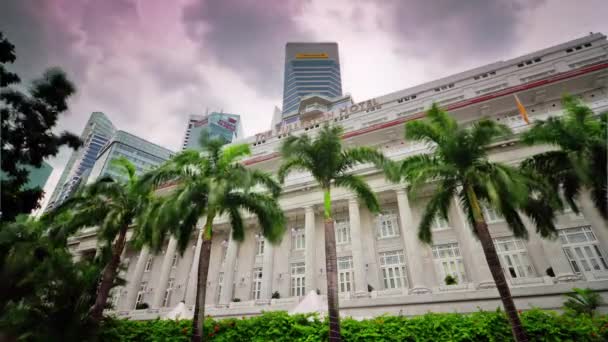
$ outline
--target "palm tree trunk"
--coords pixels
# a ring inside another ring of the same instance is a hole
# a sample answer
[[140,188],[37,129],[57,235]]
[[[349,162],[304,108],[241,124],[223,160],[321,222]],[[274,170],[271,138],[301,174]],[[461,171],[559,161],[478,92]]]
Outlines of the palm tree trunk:
[[511,325],[513,335],[516,341],[521,342],[528,341],[526,333],[523,327],[515,305],[498,256],[487,225],[484,218],[476,195],[471,186],[466,189],[475,222],[475,228],[484,252],[485,257],[502,302],[506,313]]
[[117,273],[117,269],[120,262],[120,257],[124,248],[126,240],[126,236],[128,225],[124,225],[119,232],[118,238],[113,247],[111,259],[104,269],[102,276],[101,282],[98,288],[95,302],[90,311],[90,316],[94,324],[98,324],[101,320],[104,308],[105,308],[109,294],[114,282]]
[[330,190],[326,189],[324,193],[324,220],[326,266],[327,288],[328,314],[329,316],[329,341],[341,341],[340,328],[339,301],[338,292],[337,267],[336,244],[334,228],[334,224],[331,213],[331,201]]
[[198,342],[203,341],[204,335],[203,330],[205,310],[206,290],[212,242],[212,229],[213,215],[209,215],[206,222],[202,237],[202,242],[201,251],[199,255],[198,268],[197,273],[198,273],[196,285],[196,298],[193,316],[193,332],[191,340],[193,342]]

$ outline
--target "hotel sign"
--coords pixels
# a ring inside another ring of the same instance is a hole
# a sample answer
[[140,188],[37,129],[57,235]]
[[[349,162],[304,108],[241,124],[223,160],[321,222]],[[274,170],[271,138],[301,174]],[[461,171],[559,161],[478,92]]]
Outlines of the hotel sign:
[[376,110],[382,108],[381,104],[379,104],[375,98],[370,100],[358,103],[336,110],[323,113],[318,119],[303,121],[299,121],[281,126],[276,132],[270,131],[263,132],[255,135],[255,142],[258,143],[277,135],[283,135],[299,129],[313,126],[319,124],[324,123],[337,118],[342,118],[350,114],[366,110]]
[[297,53],[296,55],[296,59],[325,59],[329,58],[328,54],[326,53]]

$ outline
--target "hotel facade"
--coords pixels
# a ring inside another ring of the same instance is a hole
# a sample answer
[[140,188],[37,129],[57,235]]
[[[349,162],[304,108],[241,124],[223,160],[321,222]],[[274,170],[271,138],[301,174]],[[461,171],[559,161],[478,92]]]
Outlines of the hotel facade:
[[[341,98],[339,108],[332,110],[332,101],[322,96],[311,96],[299,105],[300,120],[239,141],[251,145],[254,154],[242,162],[248,167],[275,173],[280,165],[279,146],[288,134],[315,134],[325,122],[343,125],[345,146],[374,146],[391,159],[398,160],[427,151],[425,144],[403,140],[404,123],[421,118],[432,103],[437,102],[463,125],[486,117],[510,126],[516,134],[513,138],[496,143],[489,152],[491,160],[515,164],[532,155],[550,149],[543,146],[523,146],[516,135],[530,128],[519,115],[513,94],[526,106],[531,121],[563,115],[560,99],[564,92],[578,96],[597,113],[608,111],[608,43],[604,35],[598,33],[519,57],[491,64],[431,82],[361,102],[352,101],[346,106]],[[367,317],[388,314],[416,315],[428,312],[469,312],[502,307],[480,244],[475,238],[456,200],[451,207],[448,221],[437,219],[433,226],[433,245],[426,245],[417,240],[417,226],[432,188],[414,198],[408,195],[406,185],[390,183],[372,165],[361,165],[352,172],[364,176],[381,201],[382,211],[379,215],[371,214],[348,190],[333,190],[341,313],[346,316]],[[280,202],[289,221],[281,244],[271,245],[262,238],[256,221],[249,217],[247,234],[243,243],[230,239],[230,227],[225,217],[214,221],[214,233],[207,287],[206,313],[215,317],[238,317],[259,314],[263,311],[290,310],[311,290],[326,294],[326,283],[322,208],[323,194],[308,173],[294,173],[287,178]],[[529,240],[515,238],[500,216],[487,208],[484,212],[516,304],[519,309],[559,309],[564,301],[563,295],[575,287],[589,287],[608,300],[608,227],[585,193],[580,199],[581,213],[565,212],[558,216],[559,237],[554,240],[542,239],[528,223]],[[195,301],[197,261],[202,241],[193,235],[190,245],[181,256],[176,249],[176,241],[171,239],[160,253],[154,255],[146,248],[139,250],[128,248],[123,255],[125,286],[113,290],[114,313],[121,317],[144,319],[162,317],[183,300],[191,308]],[[96,249],[95,229],[90,229],[71,239],[70,247],[77,256]],[[455,277],[457,284],[445,284],[446,275]],[[172,189],[167,187],[159,190],[159,195]]]

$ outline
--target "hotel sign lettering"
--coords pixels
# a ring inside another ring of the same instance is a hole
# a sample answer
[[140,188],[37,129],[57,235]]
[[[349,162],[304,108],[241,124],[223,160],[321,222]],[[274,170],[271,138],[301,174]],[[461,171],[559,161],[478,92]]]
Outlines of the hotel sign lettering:
[[342,118],[350,114],[366,110],[376,110],[382,108],[381,104],[379,104],[375,98],[370,100],[358,103],[336,110],[323,113],[318,119],[303,121],[299,121],[281,126],[276,132],[270,131],[263,132],[255,135],[255,142],[258,143],[270,138],[275,135],[281,135],[288,134],[293,131],[302,128],[304,128],[327,122],[336,118]]
[[329,57],[327,53],[297,53],[296,55],[296,59],[326,59]]

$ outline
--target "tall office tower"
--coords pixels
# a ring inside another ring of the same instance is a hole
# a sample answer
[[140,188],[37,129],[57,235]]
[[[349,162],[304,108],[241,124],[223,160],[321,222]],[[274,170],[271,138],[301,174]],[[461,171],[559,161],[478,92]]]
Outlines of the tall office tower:
[[282,109],[283,117],[290,116],[297,110],[301,98],[308,95],[319,95],[331,98],[342,96],[341,76],[338,49],[337,43],[286,43],[283,101],[283,107]]
[[78,185],[83,181],[82,179],[93,166],[95,162],[97,155],[102,148],[114,134],[115,128],[111,122],[103,112],[93,112],[90,117],[81,135],[83,145],[77,150],[73,152],[50,198],[45,211],[52,209],[67,199],[76,189]]
[[96,160],[87,177],[87,183],[91,183],[97,179],[104,176],[109,176],[119,181],[126,181],[126,176],[121,169],[112,163],[113,160],[124,157],[133,163],[136,169],[136,175],[140,175],[156,167],[166,161],[173,155],[173,151],[126,132],[118,130],[114,135],[98,154]]
[[190,149],[200,150],[199,140],[202,133],[207,133],[211,137],[221,137],[228,143],[232,142],[239,138],[241,138],[243,133],[241,124],[240,115],[234,114],[213,112],[204,116],[200,115],[190,115],[182,147],[183,150]]

